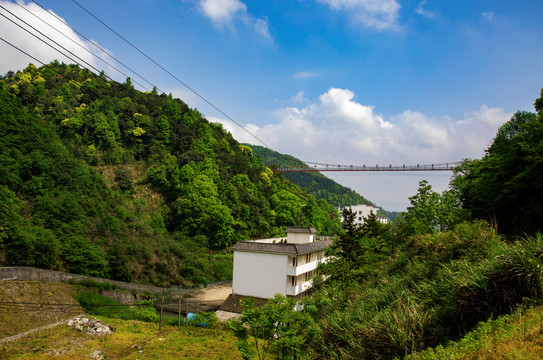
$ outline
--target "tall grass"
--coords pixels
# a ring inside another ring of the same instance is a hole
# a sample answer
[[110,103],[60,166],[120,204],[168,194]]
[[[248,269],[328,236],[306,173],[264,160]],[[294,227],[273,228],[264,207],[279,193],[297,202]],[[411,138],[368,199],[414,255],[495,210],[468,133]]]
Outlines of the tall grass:
[[478,222],[461,224],[452,231],[408,239],[387,264],[380,264],[373,277],[366,279],[356,290],[351,292],[347,306],[333,308],[321,321],[322,336],[314,345],[315,355],[322,358],[391,359],[459,338],[481,321],[509,313],[528,299],[538,304],[543,299],[543,276],[541,271],[543,254],[543,236],[509,242],[501,238],[486,224]]

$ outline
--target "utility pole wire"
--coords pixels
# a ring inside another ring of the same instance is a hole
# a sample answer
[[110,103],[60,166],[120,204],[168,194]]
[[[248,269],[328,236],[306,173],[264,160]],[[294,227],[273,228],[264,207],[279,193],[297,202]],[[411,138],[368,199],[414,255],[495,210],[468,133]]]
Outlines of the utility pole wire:
[[[23,23],[51,41],[61,48],[80,60],[92,68],[99,74],[99,70],[94,67],[71,52],[38,30],[5,8],[1,4],[0,7]],[[6,16],[0,12],[0,15],[8,20],[28,33],[44,43],[64,56],[65,56],[79,65],[85,68],[85,66],[83,66],[78,62],[69,56],[62,52],[57,48],[56,48],[28,30],[23,27],[22,26]],[[108,77],[110,80],[112,79]]]
[[221,114],[231,121],[250,135],[271,150],[272,148],[233,119],[224,112],[201,95],[177,77],[158,63],[128,40],[113,29],[84,7],[75,0],[71,0],[74,3],[91,16],[115,34],[123,40],[129,45],[153,63],[177,81],[184,86],[190,91],[201,99]]
[[[53,26],[47,22],[37,15],[32,12],[15,0],[11,0],[12,2],[20,7],[24,10],[38,19],[51,28],[56,31],[70,41],[93,56],[97,58],[124,76],[128,77],[130,76],[117,69],[116,67],[100,57],[79,43],[75,41],[64,33]],[[146,87],[134,80],[134,82],[146,90],[149,91]],[[63,23],[67,26],[69,25]]]
[[[77,34],[99,49],[104,53],[128,70],[144,81],[150,85],[154,87],[159,91],[163,93],[158,87],[146,79],[121,61],[115,57],[109,52],[94,41],[90,39],[76,29],[69,25],[61,18],[54,13],[44,8],[44,7],[34,0],[32,2],[64,24],[69,27]],[[134,82],[141,86],[145,89],[145,87],[134,80]],[[104,62],[109,65],[106,61],[100,58]],[[93,54],[94,56],[99,57]]]
[[0,39],[17,50],[21,52],[34,60],[44,66],[48,66],[45,63],[31,55],[26,52],[8,41],[0,37]]

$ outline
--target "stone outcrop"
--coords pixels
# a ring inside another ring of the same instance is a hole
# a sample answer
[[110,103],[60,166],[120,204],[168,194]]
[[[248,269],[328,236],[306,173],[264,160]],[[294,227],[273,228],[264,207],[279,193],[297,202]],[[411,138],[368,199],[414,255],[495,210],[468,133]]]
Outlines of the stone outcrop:
[[113,333],[113,329],[112,329],[106,324],[97,319],[84,317],[77,317],[70,319],[67,323],[68,326],[73,327],[78,330],[82,331],[90,335],[108,335]]

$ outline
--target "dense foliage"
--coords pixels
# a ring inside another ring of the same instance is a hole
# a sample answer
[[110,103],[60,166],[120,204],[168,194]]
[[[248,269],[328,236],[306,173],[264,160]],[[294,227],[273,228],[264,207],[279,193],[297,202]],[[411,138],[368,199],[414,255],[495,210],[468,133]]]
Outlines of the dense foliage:
[[[278,350],[275,354],[278,358],[367,359],[394,359],[414,354],[410,358],[438,359],[465,358],[486,352],[487,340],[481,336],[497,330],[505,322],[491,320],[507,314],[522,314],[529,305],[543,305],[543,234],[541,175],[543,158],[542,97],[535,102],[538,114],[518,113],[507,123],[502,126],[483,159],[465,162],[453,178],[449,188],[439,195],[425,180],[421,182],[417,194],[409,198],[411,205],[398,223],[383,225],[373,216],[368,217],[363,225],[355,225],[353,213],[346,209],[343,214],[343,230],[330,250],[328,262],[318,269],[328,280],[314,282],[315,293],[301,300],[304,306],[300,318],[310,317],[305,328],[290,327],[275,336],[276,341],[283,337],[302,338],[304,350],[292,355]],[[269,313],[273,306],[272,302],[258,313],[250,307],[243,315],[254,322],[244,322],[254,336],[264,339],[256,330],[274,328],[265,322],[271,319],[282,324],[281,317]],[[517,332],[509,328],[498,335],[513,337]],[[499,342],[504,338],[493,337]],[[423,351],[431,346],[436,349]]]
[[543,89],[541,96],[535,103],[536,113],[526,112],[517,112],[510,121],[501,126],[492,144],[487,150],[485,156],[479,160],[466,160],[455,183],[461,193],[461,198],[464,207],[470,210],[474,216],[488,220],[502,233],[514,235],[534,234],[542,230],[543,222]]
[[[373,205],[370,201],[354,191],[339,184],[318,172],[284,172],[284,177],[293,183],[297,185],[304,191],[315,196],[318,199],[324,199],[330,204],[338,207],[342,207],[359,204]],[[267,148],[255,145],[249,145],[252,149],[254,154],[260,156],[265,164],[267,164],[271,169],[288,168],[309,168],[307,164],[292,156],[279,153]]]
[[337,211],[325,201],[305,193],[262,164],[260,158],[254,157],[250,148],[240,144],[218,124],[208,122],[200,113],[170,95],[136,91],[129,80],[121,84],[73,65],[54,63],[40,68],[30,65],[23,71],[0,77],[0,264],[34,266],[130,281],[148,282],[161,285],[198,283],[228,278],[231,274],[231,255],[222,253],[240,239],[281,235],[287,226],[313,226],[326,235],[334,234],[340,227]]

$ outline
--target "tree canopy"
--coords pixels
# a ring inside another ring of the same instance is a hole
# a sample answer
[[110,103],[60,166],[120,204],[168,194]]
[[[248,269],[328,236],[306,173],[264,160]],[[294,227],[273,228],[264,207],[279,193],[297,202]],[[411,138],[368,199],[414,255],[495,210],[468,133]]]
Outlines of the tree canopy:
[[481,160],[465,160],[454,183],[459,190],[463,207],[470,210],[475,217],[486,219],[496,226],[498,231],[510,235],[534,234],[542,230],[543,218],[543,141],[543,111],[541,107],[543,97],[535,100],[536,113],[521,111],[516,113],[509,121],[500,127],[493,141]]
[[231,276],[231,258],[210,254],[223,252],[239,240],[282,235],[287,226],[314,226],[322,235],[332,235],[341,228],[337,211],[325,201],[319,201],[265,166],[260,158],[253,156],[251,149],[239,143],[218,124],[209,122],[196,110],[170,95],[136,91],[129,80],[119,83],[75,66],[55,62],[39,68],[30,65],[22,71],[8,73],[0,78],[0,195],[4,201],[0,210],[0,264],[29,265],[102,276],[161,284],[209,281]]

